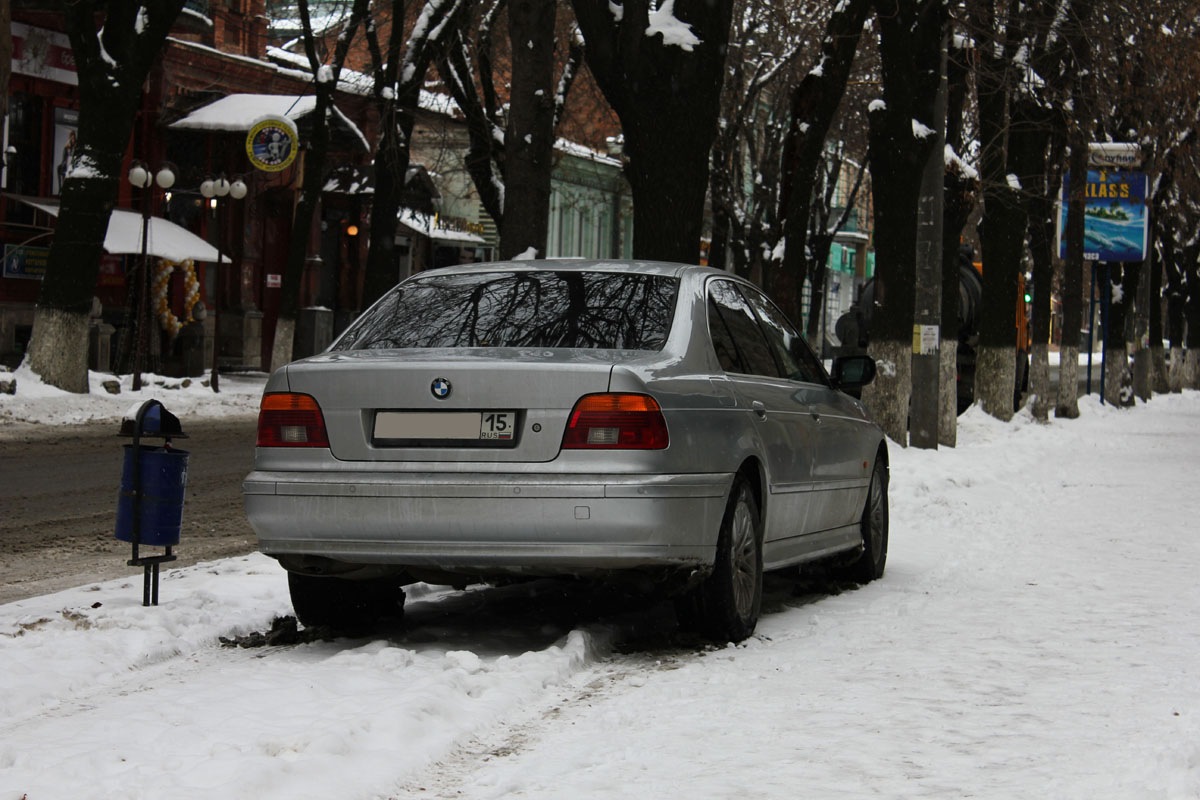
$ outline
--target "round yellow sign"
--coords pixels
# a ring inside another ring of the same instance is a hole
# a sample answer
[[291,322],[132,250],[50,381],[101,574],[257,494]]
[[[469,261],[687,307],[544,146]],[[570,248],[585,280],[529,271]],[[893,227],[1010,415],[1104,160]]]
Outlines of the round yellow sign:
[[280,116],[268,116],[257,121],[249,130],[246,141],[246,151],[251,164],[259,170],[270,172],[277,172],[287,168],[295,160],[298,150],[298,135],[295,125],[290,119]]

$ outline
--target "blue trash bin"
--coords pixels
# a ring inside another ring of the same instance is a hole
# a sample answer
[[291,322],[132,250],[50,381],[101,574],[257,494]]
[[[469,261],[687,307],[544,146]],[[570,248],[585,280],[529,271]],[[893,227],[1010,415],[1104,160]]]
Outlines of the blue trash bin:
[[[139,540],[140,545],[165,547],[178,545],[180,539],[183,503],[187,479],[188,452],[170,448],[138,445],[142,489]],[[134,445],[124,445],[124,459],[115,530],[117,540],[133,542],[134,500]]]

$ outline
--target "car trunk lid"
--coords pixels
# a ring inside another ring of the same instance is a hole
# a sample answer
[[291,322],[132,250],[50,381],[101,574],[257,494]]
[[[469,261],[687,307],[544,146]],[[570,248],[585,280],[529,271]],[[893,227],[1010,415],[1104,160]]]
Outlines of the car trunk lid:
[[426,350],[337,352],[312,358],[288,366],[289,390],[313,396],[321,407],[333,455],[342,461],[545,462],[557,457],[568,417],[577,400],[585,394],[608,391],[614,359],[613,351],[479,349],[466,353],[461,349],[430,349]]

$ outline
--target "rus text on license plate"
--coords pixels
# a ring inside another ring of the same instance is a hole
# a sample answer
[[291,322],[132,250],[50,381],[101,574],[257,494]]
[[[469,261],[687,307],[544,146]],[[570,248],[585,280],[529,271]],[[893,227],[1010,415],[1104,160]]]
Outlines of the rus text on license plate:
[[483,411],[449,412],[383,411],[376,413],[374,433],[375,439],[386,440],[482,440],[503,441],[512,440],[516,432],[516,410],[484,410]]

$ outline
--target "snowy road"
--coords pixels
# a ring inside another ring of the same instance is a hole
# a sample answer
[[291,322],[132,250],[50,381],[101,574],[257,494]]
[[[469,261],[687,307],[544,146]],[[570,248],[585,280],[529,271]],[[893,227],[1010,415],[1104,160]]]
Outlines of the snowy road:
[[[92,424],[33,428],[18,432],[0,427],[0,551],[0,603],[70,587],[86,581],[128,575],[129,545],[115,540],[113,533],[124,446],[131,440],[117,437],[118,424]],[[191,452],[180,548],[175,551],[181,565],[253,552],[256,542],[243,511],[240,481],[252,467],[256,424],[254,416],[242,415],[210,419],[187,419],[188,438],[175,441],[176,447]]]
[[218,639],[266,630],[288,607],[282,572],[260,555],[169,571],[158,609],[142,609],[136,580],[108,582],[0,606],[0,800],[63,798],[565,798],[690,797],[847,798],[1200,798],[1200,540],[1194,532],[1200,513],[1200,393],[1190,392],[1120,412],[1085,398],[1082,419],[1039,426],[1022,416],[1006,426],[972,410],[963,418],[956,450],[893,450],[891,558],[883,581],[844,594],[793,593],[775,581],[758,635],[739,647],[706,648],[675,638],[663,609],[636,613],[539,583],[532,599],[527,588],[411,595],[407,624],[369,638],[249,649],[222,647]]

